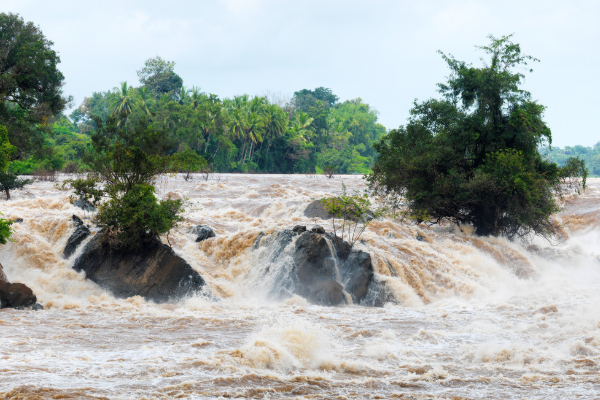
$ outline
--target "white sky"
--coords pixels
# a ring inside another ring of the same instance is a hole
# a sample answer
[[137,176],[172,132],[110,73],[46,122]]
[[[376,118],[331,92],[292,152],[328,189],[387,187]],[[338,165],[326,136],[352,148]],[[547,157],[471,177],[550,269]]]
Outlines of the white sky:
[[136,72],[147,58],[157,55],[176,62],[175,70],[183,78],[185,87],[197,86],[222,98],[244,93],[261,94],[270,91],[290,95],[303,88],[328,87],[343,100],[360,97],[380,112],[380,122],[391,129],[405,122],[414,99],[424,100],[436,94],[436,84],[448,76],[448,69],[436,50],[454,54],[458,59],[480,63],[474,45],[487,44],[487,34],[498,36],[515,33],[514,41],[520,43],[523,51],[540,59],[524,85],[537,100],[548,107],[545,118],[553,131],[554,145],[592,145],[600,141],[600,129],[595,121],[600,109],[597,100],[600,89],[600,1],[478,1],[308,0],[264,0],[128,1],[0,0],[0,11],[20,13],[25,20],[38,24],[60,54],[62,61],[60,68],[66,78],[65,93],[74,96],[77,105],[92,92],[110,90],[124,80],[138,86]]

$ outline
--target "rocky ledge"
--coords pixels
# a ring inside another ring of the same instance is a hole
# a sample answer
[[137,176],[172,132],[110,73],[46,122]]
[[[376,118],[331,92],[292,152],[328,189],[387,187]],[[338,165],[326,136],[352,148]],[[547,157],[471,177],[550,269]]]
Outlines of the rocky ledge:
[[324,305],[360,304],[369,306],[382,305],[383,301],[380,297],[381,289],[374,275],[370,253],[355,249],[347,242],[330,233],[324,233],[319,229],[307,230],[297,227],[293,230],[275,232],[269,235],[259,235],[254,249],[262,249],[261,258],[266,261],[255,267],[259,270],[252,275],[258,285],[264,283],[270,286],[269,291],[272,297],[283,298],[296,294],[303,297],[312,303]]
[[139,249],[124,251],[112,248],[101,241],[101,235],[99,232],[88,242],[75,262],[73,268],[77,271],[84,271],[87,278],[95,282],[104,288],[112,292],[115,296],[124,298],[139,295],[148,300],[159,302],[175,301],[184,297],[195,295],[203,290],[205,286],[205,281],[184,259],[180,257],[168,246],[157,240],[143,245]]
[[4,273],[2,265],[0,263],[0,308],[19,308],[30,307],[36,310],[43,309],[43,307],[36,303],[37,298],[31,289],[27,286],[21,283],[9,283]]

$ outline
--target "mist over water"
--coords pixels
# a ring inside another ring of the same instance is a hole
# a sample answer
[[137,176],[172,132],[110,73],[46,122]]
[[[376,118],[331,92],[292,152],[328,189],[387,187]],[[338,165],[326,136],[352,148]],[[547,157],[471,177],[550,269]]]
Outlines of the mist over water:
[[[340,192],[342,181],[350,190],[364,188],[364,180],[355,176],[327,178],[301,175],[216,175],[187,182],[180,177],[162,177],[157,186],[160,196],[188,198],[184,223],[168,237],[172,248],[206,279],[213,297],[194,297],[175,304],[154,304],[137,297],[119,300],[71,268],[83,246],[67,261],[61,255],[73,228],[70,215],[92,218],[68,202],[69,193],[55,189],[52,182],[35,182],[27,192],[16,192],[0,207],[8,219],[24,218],[24,223],[15,224],[14,242],[0,247],[0,260],[10,281],[22,282],[31,287],[46,310],[38,312],[0,309],[0,398],[104,398],[117,399],[226,398],[390,398],[421,399],[479,398],[526,399],[598,398],[600,383],[600,179],[591,179],[587,193],[569,202],[560,217],[565,226],[565,240],[556,245],[538,239],[527,245],[496,238],[480,238],[451,226],[421,227],[390,220],[373,221],[356,247],[371,253],[378,281],[384,282],[392,301],[383,307],[346,306],[326,307],[312,305],[298,295],[278,302],[269,297],[267,289],[277,284],[276,272],[286,269],[285,254],[274,263],[269,247],[253,248],[258,234],[318,223],[330,231],[330,221],[311,220],[302,213],[311,200]],[[218,236],[197,244],[187,230],[198,223],[211,226]]]

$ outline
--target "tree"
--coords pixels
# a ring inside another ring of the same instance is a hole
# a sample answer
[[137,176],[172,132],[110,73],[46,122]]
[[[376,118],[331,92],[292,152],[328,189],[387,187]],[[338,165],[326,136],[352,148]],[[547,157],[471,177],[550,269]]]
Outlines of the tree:
[[35,179],[21,179],[15,174],[11,172],[0,172],[0,191],[4,192],[6,196],[6,200],[10,200],[10,190],[16,190],[21,189],[25,186],[32,183]]
[[175,154],[173,158],[175,169],[179,170],[184,172],[184,178],[187,182],[190,178],[190,174],[201,170],[207,167],[207,163],[205,159],[190,148],[186,146],[183,150]]
[[160,234],[168,233],[180,219],[181,200],[170,200],[158,201],[155,195],[153,184],[157,175],[171,171],[171,160],[165,153],[173,146],[168,142],[166,131],[154,131],[143,118],[134,126],[119,126],[115,118],[110,118],[105,122],[95,116],[97,129],[91,136],[91,149],[85,153],[84,160],[94,173],[85,180],[74,180],[70,187],[97,198],[102,197],[108,199],[100,204],[94,221],[102,228],[103,239],[116,247],[134,249],[146,242],[158,240]]
[[145,61],[144,67],[140,70],[136,72],[141,84],[147,87],[150,92],[158,99],[165,94],[172,98],[174,98],[180,91],[183,85],[183,80],[174,71],[175,62],[165,60],[158,56]]
[[122,82],[120,86],[113,89],[116,93],[111,105],[112,111],[112,115],[120,118],[121,120],[120,124],[124,124],[132,110],[134,102],[133,94],[133,89],[127,85],[127,82]]
[[40,29],[30,22],[25,22],[18,14],[0,13],[0,123],[8,128],[10,141],[18,150],[17,157],[22,158],[26,152],[41,151],[45,143],[45,138],[51,128],[51,119],[60,114],[72,98],[63,96],[62,87],[65,79],[56,66],[61,62],[58,54],[52,49],[53,43],[44,37]]
[[578,185],[585,187],[586,168],[561,171],[560,167],[542,157],[538,150],[543,143],[551,144],[551,132],[543,120],[544,106],[532,101],[530,94],[519,87],[524,74],[512,71],[538,59],[521,54],[520,46],[511,42],[509,35],[499,39],[489,36],[491,44],[479,48],[489,56],[489,61],[479,68],[442,54],[452,72],[447,83],[438,85],[444,97],[415,104],[407,125],[392,131],[374,146],[379,154],[372,173],[368,178],[371,188],[383,194],[405,197],[412,217],[418,222],[425,221],[436,223],[446,219],[458,223],[471,223],[480,235],[506,235],[510,238],[531,234],[551,235],[553,231],[551,217],[559,208],[554,196],[563,194],[562,179],[565,173],[579,175]]

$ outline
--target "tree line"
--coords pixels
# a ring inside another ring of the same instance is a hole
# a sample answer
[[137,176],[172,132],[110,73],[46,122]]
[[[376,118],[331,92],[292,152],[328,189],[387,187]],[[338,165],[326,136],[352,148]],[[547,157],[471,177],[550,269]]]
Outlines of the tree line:
[[86,171],[90,167],[82,162],[82,155],[90,145],[90,135],[97,127],[96,118],[105,121],[111,117],[119,120],[120,126],[134,126],[143,121],[157,131],[165,131],[171,155],[191,151],[204,159],[206,167],[217,172],[303,173],[318,173],[332,168],[340,174],[369,172],[376,156],[372,144],[385,135],[387,129],[377,122],[377,112],[359,98],[342,102],[327,88],[305,89],[298,91],[288,100],[270,96],[251,96],[247,94],[221,99],[216,95],[203,92],[197,87],[186,88],[181,77],[174,71],[175,63],[157,56],[146,61],[144,67],[138,71],[139,86],[134,87],[125,82],[107,92],[95,92],[67,117],[61,114],[57,117],[45,140],[46,151],[41,154],[25,153],[12,164],[11,171],[22,174],[29,173],[38,168],[79,170]]

